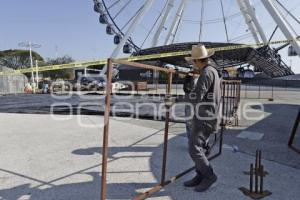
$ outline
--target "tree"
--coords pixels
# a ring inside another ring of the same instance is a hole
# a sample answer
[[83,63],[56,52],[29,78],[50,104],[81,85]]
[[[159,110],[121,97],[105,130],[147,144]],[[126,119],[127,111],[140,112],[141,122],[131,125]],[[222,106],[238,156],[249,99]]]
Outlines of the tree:
[[[10,50],[0,51],[0,65],[16,70],[17,69],[30,68],[30,54],[29,50],[21,50],[15,49],[17,50]],[[37,60],[42,61],[44,60],[41,55],[34,51],[32,51],[32,54],[33,60]]]
[[[42,72],[44,78],[45,77],[50,77],[50,78],[55,80],[56,79],[73,79],[74,74],[74,70],[72,69],[63,69],[61,70],[55,70]],[[71,57],[67,55],[64,56],[56,58],[48,58],[45,63],[40,64],[39,66],[47,65],[51,65],[66,64],[74,62],[75,60]]]

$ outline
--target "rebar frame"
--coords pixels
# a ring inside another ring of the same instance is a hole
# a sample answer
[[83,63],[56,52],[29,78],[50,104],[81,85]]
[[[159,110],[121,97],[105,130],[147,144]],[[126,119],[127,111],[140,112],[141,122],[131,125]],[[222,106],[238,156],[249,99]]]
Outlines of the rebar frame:
[[256,153],[255,160],[255,164],[250,164],[250,171],[248,172],[244,172],[245,175],[249,175],[250,177],[250,185],[249,189],[245,187],[241,187],[238,189],[244,193],[244,195],[251,197],[253,199],[261,199],[265,197],[269,196],[273,193],[267,190],[264,190],[264,176],[265,178],[268,174],[268,172],[264,170],[264,166],[262,164],[262,154],[261,150],[257,150]]
[[[159,71],[168,74],[168,78],[167,91],[166,97],[171,97],[172,81],[173,75],[178,72],[172,69],[168,69],[155,66],[121,60],[110,58],[107,62],[107,82],[105,103],[104,126],[103,132],[102,161],[102,168],[101,191],[101,200],[105,200],[106,198],[107,169],[108,151],[109,122],[110,112],[110,104],[112,89],[110,86],[112,82],[112,72],[113,64],[122,64],[133,67]],[[209,145],[206,154],[209,155],[211,150],[215,145],[219,138],[219,148],[218,152],[214,155],[209,157],[208,160],[212,160],[222,154],[223,134],[226,126],[229,122],[232,117],[236,117],[235,113],[236,113],[240,99],[240,81],[222,81],[222,109],[221,128],[220,133],[218,138],[216,133],[213,144]],[[145,199],[154,193],[160,191],[164,187],[169,184],[174,182],[178,179],[187,174],[195,169],[195,167],[192,167],[177,175],[166,181],[167,156],[168,144],[169,118],[171,106],[166,106],[165,128],[164,132],[163,153],[161,174],[161,178],[160,183],[156,185],[152,188],[144,193],[137,196],[133,199],[136,200]],[[225,95],[227,90],[227,96]]]

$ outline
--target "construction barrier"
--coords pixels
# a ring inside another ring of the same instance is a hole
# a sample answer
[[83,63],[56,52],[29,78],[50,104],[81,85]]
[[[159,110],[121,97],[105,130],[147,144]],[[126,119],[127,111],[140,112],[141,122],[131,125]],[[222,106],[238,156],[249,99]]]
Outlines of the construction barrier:
[[[207,158],[211,160],[217,157],[222,154],[223,134],[224,130],[226,126],[231,124],[231,121],[234,117],[237,121],[237,117],[236,113],[239,106],[240,98],[240,81],[222,81],[222,108],[221,113],[222,111],[221,124],[220,122],[221,129],[219,133],[214,134],[215,136],[213,143],[207,145],[207,149],[206,154],[208,156],[211,150],[219,140],[219,148],[218,152],[214,155]],[[183,172],[173,177],[168,180],[166,179],[167,161],[167,152],[168,146],[169,128],[170,114],[172,105],[166,103],[165,105],[166,109],[165,114],[165,122],[162,163],[160,184],[159,183],[146,192],[135,197],[134,200],[139,200],[144,199],[157,192],[167,185],[176,181],[176,180],[194,170],[194,167],[190,168]],[[106,200],[107,169],[108,165],[109,135],[109,126],[111,107],[111,96],[113,92],[110,87],[106,87],[104,122],[103,135],[102,158],[102,164],[101,191],[101,200]],[[122,64],[137,68],[142,68],[147,69],[156,70],[162,73],[166,73],[168,81],[166,91],[166,100],[172,100],[172,93],[173,75],[179,72],[172,69],[160,68],[160,67],[148,65],[140,63],[130,62],[123,60],[112,59],[108,59],[108,68],[106,76],[107,78],[107,85],[111,85],[112,79],[113,64]],[[218,138],[217,134],[220,135]]]

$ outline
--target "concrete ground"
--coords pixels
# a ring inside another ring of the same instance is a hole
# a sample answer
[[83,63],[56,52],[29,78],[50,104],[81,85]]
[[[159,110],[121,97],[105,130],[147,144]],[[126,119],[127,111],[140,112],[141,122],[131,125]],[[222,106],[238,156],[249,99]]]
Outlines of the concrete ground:
[[[0,115],[0,200],[92,200],[100,199],[101,175],[101,153],[103,124],[103,116],[76,115],[72,116],[63,115],[6,113],[2,111]],[[255,160],[254,154],[257,148],[262,150],[264,165],[269,174],[265,180],[265,189],[271,191],[272,195],[264,199],[280,200],[284,199],[293,200],[298,200],[300,195],[300,155],[287,147],[290,132],[299,108],[300,100],[300,95],[292,94],[276,98],[273,103],[266,100],[242,100],[241,107],[252,101],[251,111],[256,111],[259,104],[264,105],[263,117],[260,119],[246,120],[245,116],[241,113],[239,126],[228,128],[225,132],[223,154],[212,162],[218,177],[218,181],[211,189],[204,193],[196,193],[192,189],[183,187],[181,183],[195,175],[191,173],[153,195],[150,199],[176,199],[180,200],[207,199],[225,199],[231,200],[250,199],[237,189],[241,187],[249,187],[249,177],[243,174]],[[110,124],[108,176],[107,180],[108,184],[107,199],[131,199],[138,194],[145,191],[155,185],[160,179],[164,122],[138,119],[118,118],[111,118]],[[184,124],[171,122],[170,128],[167,177],[173,176],[192,166],[192,162],[187,152],[187,140],[184,130]],[[300,130],[295,139],[295,146],[300,148]]]

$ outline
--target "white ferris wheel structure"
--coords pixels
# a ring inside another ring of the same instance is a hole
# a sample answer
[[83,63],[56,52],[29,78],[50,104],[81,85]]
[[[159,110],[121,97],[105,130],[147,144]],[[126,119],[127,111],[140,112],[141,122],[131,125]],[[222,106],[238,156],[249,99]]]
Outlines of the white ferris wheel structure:
[[[191,45],[200,42],[210,47],[220,47],[242,44],[265,43],[266,45],[262,47],[249,49],[241,51],[221,52],[217,54],[214,60],[220,67],[225,68],[229,66],[240,66],[244,64],[252,65],[258,70],[265,72],[268,76],[275,77],[294,74],[280,57],[278,51],[289,46],[289,56],[300,56],[300,21],[295,11],[300,10],[300,2],[294,1],[293,8],[288,8],[283,4],[287,1],[277,0],[94,0],[94,11],[99,14],[99,22],[106,27],[106,34],[112,35],[115,47],[111,55],[112,58],[116,58],[122,53],[128,54],[141,55],[190,49]],[[280,31],[281,38],[290,41],[279,46],[268,45]],[[172,60],[162,60],[177,65],[184,65],[183,62],[172,62]],[[263,19],[268,15],[273,24]],[[257,12],[258,8],[264,11],[265,15]],[[101,73],[106,73],[104,68]]]

